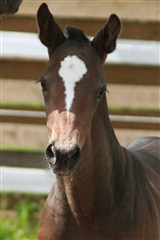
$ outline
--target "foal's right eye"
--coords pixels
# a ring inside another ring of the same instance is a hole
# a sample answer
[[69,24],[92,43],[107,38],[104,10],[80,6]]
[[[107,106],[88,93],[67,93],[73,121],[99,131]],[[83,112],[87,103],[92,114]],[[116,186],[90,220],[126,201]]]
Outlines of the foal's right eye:
[[45,92],[47,91],[47,85],[45,81],[41,81],[41,83],[42,91]]
[[43,77],[42,76],[39,80],[40,84],[41,82],[42,91],[45,92],[48,90],[46,79]]

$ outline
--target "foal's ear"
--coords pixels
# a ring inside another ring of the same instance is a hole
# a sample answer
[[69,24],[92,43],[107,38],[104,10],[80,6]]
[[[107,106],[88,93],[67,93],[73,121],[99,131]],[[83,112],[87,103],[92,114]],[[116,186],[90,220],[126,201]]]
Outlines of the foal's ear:
[[49,55],[50,56],[54,49],[65,41],[66,38],[65,37],[62,31],[59,26],[55,21],[53,17],[48,8],[47,4],[43,3],[39,8],[37,14],[37,18],[39,29],[39,37],[41,41],[44,45],[48,47]]
[[92,41],[91,44],[93,47],[98,53],[101,59],[102,59],[104,62],[107,55],[108,54],[114,51],[116,47],[116,40],[120,32],[121,28],[121,24],[120,20],[117,15],[114,14],[113,13],[105,24],[103,28],[100,30]]

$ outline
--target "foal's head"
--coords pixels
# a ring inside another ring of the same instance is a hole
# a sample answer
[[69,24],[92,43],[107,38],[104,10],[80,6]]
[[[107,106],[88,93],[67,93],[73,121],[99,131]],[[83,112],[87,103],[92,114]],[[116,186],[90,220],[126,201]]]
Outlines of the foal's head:
[[42,43],[47,46],[49,55],[49,61],[40,80],[44,97],[46,110],[47,123],[49,139],[49,144],[46,150],[46,156],[53,169],[56,174],[69,174],[77,164],[79,158],[90,129],[92,119],[100,102],[105,96],[106,86],[103,71],[103,62],[105,61],[107,54],[113,51],[116,46],[116,40],[121,26],[119,18],[115,15],[111,15],[109,19],[91,42],[80,29],[75,27],[67,27],[66,35],[65,36],[51,14],[46,4],[42,4],[39,9],[37,14],[39,29],[39,37]]

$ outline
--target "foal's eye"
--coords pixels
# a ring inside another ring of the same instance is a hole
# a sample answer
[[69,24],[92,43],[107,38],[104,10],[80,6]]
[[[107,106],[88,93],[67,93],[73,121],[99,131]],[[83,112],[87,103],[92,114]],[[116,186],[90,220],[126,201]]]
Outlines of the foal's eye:
[[37,81],[41,83],[42,91],[45,92],[49,89],[48,88],[46,80],[44,77],[40,77],[39,81]]
[[103,95],[107,90],[106,86],[102,86],[104,87],[101,87],[99,91],[98,91],[96,96],[97,96],[98,99],[101,99]]

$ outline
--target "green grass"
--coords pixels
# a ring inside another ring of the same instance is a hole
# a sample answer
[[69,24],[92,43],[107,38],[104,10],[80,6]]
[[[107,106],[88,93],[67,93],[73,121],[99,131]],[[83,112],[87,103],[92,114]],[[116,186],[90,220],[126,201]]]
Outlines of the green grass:
[[111,114],[115,114],[120,115],[118,114],[127,115],[131,115],[146,116],[160,116],[160,110],[158,109],[144,108],[128,107],[122,107],[110,106],[109,109],[109,113]]
[[39,153],[43,153],[44,149],[44,147],[34,147],[30,146],[26,147],[26,146],[6,145],[2,144],[0,148],[1,151],[17,152],[26,152]]
[[3,109],[8,109],[23,110],[29,110],[40,111],[44,111],[45,107],[44,108],[44,103],[36,102],[27,103],[25,102],[11,102],[7,101],[9,102],[1,102],[0,107]]
[[[112,114],[120,114],[125,115],[123,114],[132,115],[149,116],[158,116],[160,115],[160,111],[159,109],[147,108],[132,107],[114,106],[109,106],[109,113]],[[18,102],[1,102],[1,108],[3,109],[7,109],[24,110],[42,111],[44,111],[44,103],[30,102],[32,103]]]
[[[3,240],[36,240],[38,235],[39,224],[40,220],[40,215],[43,204],[41,203],[45,200],[43,199],[40,204],[40,201],[36,201],[34,198],[30,199],[24,196],[22,196],[17,202],[13,204],[13,210],[15,211],[16,217],[10,217],[4,214],[3,218],[1,215],[1,226],[0,239]],[[3,210],[4,209],[8,208],[7,204],[3,197],[1,206]],[[15,198],[13,197],[14,198],[11,197],[10,201],[9,199],[9,204],[13,201],[14,203]]]

